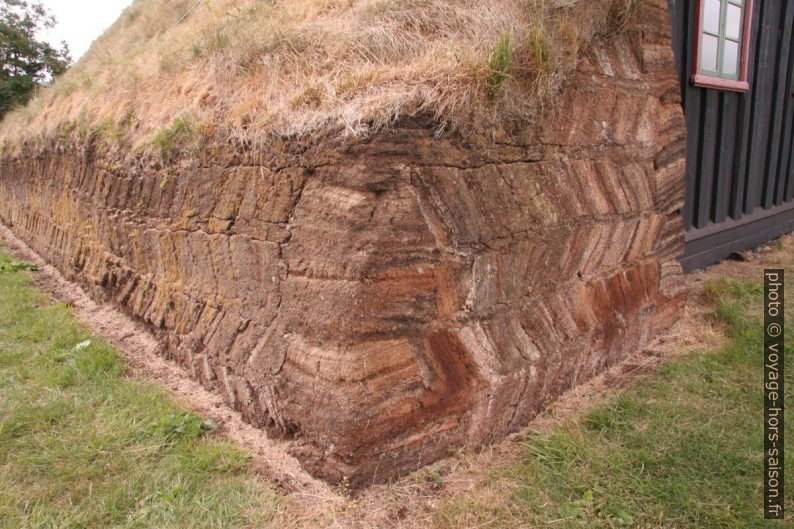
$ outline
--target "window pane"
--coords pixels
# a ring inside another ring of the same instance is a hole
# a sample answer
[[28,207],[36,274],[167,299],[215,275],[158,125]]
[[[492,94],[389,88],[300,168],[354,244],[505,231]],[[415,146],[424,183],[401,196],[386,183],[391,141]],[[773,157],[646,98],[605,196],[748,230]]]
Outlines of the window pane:
[[704,34],[702,42],[701,67],[703,70],[717,71],[717,61],[719,38]]
[[703,30],[715,34],[719,34],[722,2],[721,0],[705,0],[704,11]]
[[726,24],[726,36],[737,40],[741,37],[742,25],[742,8],[729,3],[727,7]]
[[739,54],[739,47],[738,43],[728,40],[725,41],[723,60],[723,74],[727,76],[735,76],[738,74]]

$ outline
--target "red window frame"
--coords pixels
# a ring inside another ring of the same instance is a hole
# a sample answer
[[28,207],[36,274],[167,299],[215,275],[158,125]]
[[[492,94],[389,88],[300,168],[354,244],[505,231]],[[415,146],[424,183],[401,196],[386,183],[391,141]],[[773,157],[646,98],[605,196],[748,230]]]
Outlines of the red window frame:
[[745,0],[743,25],[742,30],[742,41],[740,57],[740,74],[738,80],[725,79],[701,74],[701,44],[703,32],[702,23],[705,0],[697,0],[695,18],[694,56],[691,83],[699,87],[746,93],[749,89],[748,72],[748,63],[752,28],[753,0]]

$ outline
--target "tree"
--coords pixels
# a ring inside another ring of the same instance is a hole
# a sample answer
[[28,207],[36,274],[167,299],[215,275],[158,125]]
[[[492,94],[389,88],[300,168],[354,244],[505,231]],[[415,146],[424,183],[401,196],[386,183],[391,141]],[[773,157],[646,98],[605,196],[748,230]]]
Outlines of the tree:
[[58,50],[48,43],[41,40],[38,35],[42,31],[54,27],[56,20],[38,0],[0,0],[0,118],[17,105],[25,105],[33,95],[38,86],[48,82],[67,68],[71,61],[69,50],[65,41]]

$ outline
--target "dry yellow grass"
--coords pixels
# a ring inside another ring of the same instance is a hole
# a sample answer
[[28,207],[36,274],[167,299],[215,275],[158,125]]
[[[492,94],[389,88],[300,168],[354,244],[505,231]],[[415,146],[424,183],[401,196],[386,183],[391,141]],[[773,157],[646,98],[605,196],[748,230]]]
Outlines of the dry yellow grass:
[[284,136],[302,135],[330,127],[357,134],[382,127],[401,117],[424,113],[435,116],[440,128],[530,118],[554,92],[575,63],[581,49],[597,35],[612,31],[640,0],[136,0],[87,54],[52,86],[42,90],[27,107],[11,113],[0,126],[0,138],[7,147],[20,144],[21,140],[82,139],[95,133],[127,150],[132,147],[169,149],[189,136],[260,141],[273,134]]

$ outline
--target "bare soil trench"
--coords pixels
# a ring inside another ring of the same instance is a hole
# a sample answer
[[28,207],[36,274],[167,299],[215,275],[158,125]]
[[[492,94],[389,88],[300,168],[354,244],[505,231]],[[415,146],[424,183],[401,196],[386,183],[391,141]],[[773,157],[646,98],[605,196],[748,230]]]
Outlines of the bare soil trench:
[[[217,423],[218,433],[250,452],[263,478],[278,485],[285,497],[286,515],[285,526],[340,527],[430,527],[437,507],[443,499],[460,495],[482,483],[490,471],[509,465],[520,457],[523,438],[532,433],[546,431],[578,416],[637,379],[652,373],[663,360],[694,350],[717,347],[725,337],[710,315],[711,307],[703,292],[702,285],[706,279],[721,277],[760,278],[763,268],[783,262],[786,250],[771,245],[742,255],[742,261],[731,260],[685,277],[689,298],[679,322],[650,347],[630,354],[621,362],[599,376],[569,391],[552,403],[523,430],[477,452],[464,450],[391,484],[377,485],[357,493],[353,499],[347,490],[332,487],[306,473],[295,458],[287,453],[286,443],[268,438],[265,433],[243,422],[240,414],[225,406],[220,396],[206,390],[175,364],[160,356],[160,344],[145,328],[108,304],[97,304],[79,287],[65,278],[4,226],[0,224],[0,238],[6,251],[16,258],[37,264],[41,269],[34,274],[36,285],[57,300],[69,304],[74,314],[92,333],[104,337],[117,348],[129,367],[130,375],[148,379],[163,387],[175,400]],[[438,486],[438,476],[443,478],[443,487]]]

